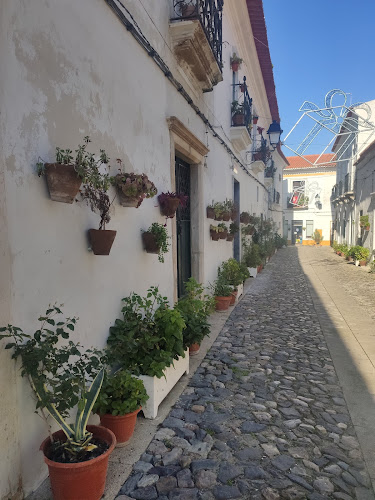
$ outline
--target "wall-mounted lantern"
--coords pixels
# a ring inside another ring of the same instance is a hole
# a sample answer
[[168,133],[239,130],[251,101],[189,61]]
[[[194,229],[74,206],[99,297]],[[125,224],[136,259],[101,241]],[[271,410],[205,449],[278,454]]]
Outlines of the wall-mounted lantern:
[[280,141],[280,137],[283,132],[281,128],[279,123],[274,120],[273,121],[271,125],[270,125],[268,130],[267,133],[269,137],[269,141],[271,146],[272,146],[273,150],[275,150]]

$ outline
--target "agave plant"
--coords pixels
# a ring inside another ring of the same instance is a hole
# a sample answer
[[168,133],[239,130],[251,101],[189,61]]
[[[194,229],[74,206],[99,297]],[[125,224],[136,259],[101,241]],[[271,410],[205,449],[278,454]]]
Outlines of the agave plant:
[[[58,448],[63,448],[62,453],[65,462],[78,462],[83,455],[95,449],[96,445],[91,443],[92,435],[86,428],[90,414],[101,389],[105,370],[101,367],[103,354],[94,348],[81,352],[79,344],[69,340],[70,333],[75,330],[76,318],[68,318],[63,321],[57,321],[55,317],[62,314],[60,307],[54,305],[49,307],[44,316],[38,317],[41,324],[33,335],[25,334],[22,329],[11,325],[0,328],[0,339],[7,338],[12,340],[5,345],[5,349],[13,349],[12,358],[16,360],[21,358],[21,375],[28,380],[37,400],[36,409],[42,418],[48,423],[48,413],[56,421],[66,435],[66,441],[58,444]],[[69,416],[71,410],[77,406],[75,424],[68,424],[66,420]],[[87,380],[92,380],[91,385],[87,388]],[[65,339],[69,341],[63,345],[61,341]],[[52,443],[52,435],[49,428]]]

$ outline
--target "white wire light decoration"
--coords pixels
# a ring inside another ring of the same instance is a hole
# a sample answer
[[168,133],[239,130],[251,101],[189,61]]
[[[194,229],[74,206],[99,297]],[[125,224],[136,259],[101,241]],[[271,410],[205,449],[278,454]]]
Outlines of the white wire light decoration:
[[[303,113],[299,119],[284,139],[283,145],[295,154],[313,166],[327,165],[350,160],[361,153],[371,141],[375,133],[375,125],[371,120],[371,109],[367,103],[358,103],[347,106],[348,94],[339,89],[333,89],[325,95],[325,106],[321,108],[317,105],[306,100],[298,110]],[[313,125],[295,150],[288,142],[288,138],[305,117],[313,121]],[[317,145],[316,140],[319,139],[328,137],[328,142],[321,153],[311,158],[307,157],[309,148]],[[334,96],[342,96],[344,101],[341,105],[333,106],[333,100]],[[333,146],[335,146],[335,155],[327,160],[327,156],[323,157],[324,154],[331,152]],[[362,135],[360,145],[358,141],[358,134]]]

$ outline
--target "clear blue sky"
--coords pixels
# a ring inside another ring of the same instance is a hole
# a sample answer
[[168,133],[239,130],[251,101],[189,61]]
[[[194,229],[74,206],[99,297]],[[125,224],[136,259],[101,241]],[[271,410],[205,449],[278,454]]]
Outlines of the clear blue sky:
[[[312,101],[323,108],[325,95],[330,89],[338,88],[351,94],[352,103],[362,102],[375,99],[375,0],[315,0],[306,2],[302,0],[263,0],[270,52],[273,65],[277,96],[284,138],[300,116],[298,109],[305,100]],[[284,148],[285,155],[293,155],[290,151]],[[293,135],[293,143],[298,138]]]

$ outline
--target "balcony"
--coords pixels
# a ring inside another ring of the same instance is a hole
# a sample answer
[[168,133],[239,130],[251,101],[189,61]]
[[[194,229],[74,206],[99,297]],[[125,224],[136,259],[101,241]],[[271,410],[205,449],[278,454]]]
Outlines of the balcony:
[[170,31],[174,52],[181,66],[187,74],[192,76],[196,79],[199,86],[203,91],[211,91],[216,84],[223,80],[222,73],[222,13],[224,0],[173,0],[173,16],[170,23]]
[[244,83],[232,85],[235,87],[239,87],[241,91],[241,95],[238,101],[236,100],[231,103],[231,119],[230,138],[235,148],[239,151],[246,149],[252,142],[251,138],[252,116],[252,100],[249,95],[246,83],[246,77],[244,77],[243,82]]

